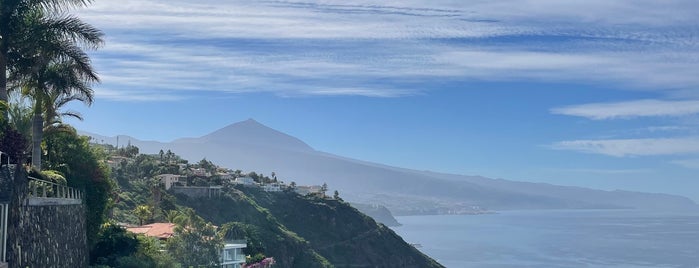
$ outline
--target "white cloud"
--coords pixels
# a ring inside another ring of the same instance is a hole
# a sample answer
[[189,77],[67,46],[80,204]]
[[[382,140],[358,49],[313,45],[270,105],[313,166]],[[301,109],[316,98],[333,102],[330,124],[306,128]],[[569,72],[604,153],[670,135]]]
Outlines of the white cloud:
[[637,156],[671,155],[682,154],[692,154],[699,153],[699,137],[684,137],[682,138],[632,139],[589,140],[583,140],[563,141],[555,143],[551,146],[553,149],[564,150],[569,150],[590,153],[600,154],[618,157]]
[[623,102],[605,103],[596,103],[568,106],[555,108],[550,111],[554,114],[557,114],[584,117],[595,120],[627,118],[661,116],[682,116],[695,114],[699,114],[699,100],[672,101],[647,99],[648,100],[639,100]]
[[[417,0],[383,2],[371,1],[242,1],[125,0],[121,1],[97,1],[93,6],[79,12],[82,17],[106,31],[109,41],[103,51],[94,54],[95,61],[104,76],[104,87],[115,89],[137,87],[160,94],[179,94],[183,91],[205,90],[223,92],[271,92],[280,96],[317,95],[403,96],[413,94],[425,89],[388,85],[393,82],[418,80],[422,81],[507,80],[574,81],[588,83],[619,83],[626,87],[678,92],[699,97],[694,89],[699,86],[699,77],[694,72],[699,66],[697,3],[688,0],[658,1],[605,1],[599,0],[568,2],[548,0],[471,1]],[[560,41],[536,41],[542,38],[553,37]],[[378,79],[389,83],[376,84]]]

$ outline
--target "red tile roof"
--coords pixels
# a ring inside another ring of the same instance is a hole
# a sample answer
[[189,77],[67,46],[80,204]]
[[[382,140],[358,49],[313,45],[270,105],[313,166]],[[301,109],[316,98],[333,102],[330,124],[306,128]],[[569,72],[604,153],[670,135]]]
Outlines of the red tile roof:
[[127,228],[128,231],[138,234],[143,234],[147,236],[154,237],[161,239],[166,239],[172,237],[174,233],[175,224],[169,223],[154,223],[146,225],[140,226]]

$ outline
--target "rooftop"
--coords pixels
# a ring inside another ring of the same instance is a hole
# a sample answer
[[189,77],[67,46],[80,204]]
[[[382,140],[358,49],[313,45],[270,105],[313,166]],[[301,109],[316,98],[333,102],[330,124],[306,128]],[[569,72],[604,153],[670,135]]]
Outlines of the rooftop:
[[142,225],[144,226],[132,227],[126,229],[133,233],[139,234],[143,234],[150,237],[155,237],[161,239],[166,239],[172,237],[174,233],[175,224],[171,223],[151,223],[153,224]]

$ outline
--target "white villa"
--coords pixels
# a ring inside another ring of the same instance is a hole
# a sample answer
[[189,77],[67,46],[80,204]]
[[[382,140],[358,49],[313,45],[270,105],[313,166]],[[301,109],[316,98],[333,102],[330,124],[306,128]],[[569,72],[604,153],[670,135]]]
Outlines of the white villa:
[[184,177],[183,176],[172,174],[160,174],[162,175],[157,175],[156,178],[160,180],[165,186],[165,189],[168,190],[171,188],[174,183],[180,182],[180,179]]
[[246,248],[247,241],[243,240],[235,240],[231,241],[226,241],[222,250],[220,263],[222,268],[240,268],[244,264],[246,260],[245,256],[242,251],[243,248]]
[[282,185],[278,183],[274,183],[272,184],[266,184],[262,186],[263,190],[267,192],[281,192],[282,190]]
[[319,194],[323,192],[322,189],[322,187],[317,185],[312,185],[314,186],[298,186],[293,190],[297,193],[303,196],[310,194]]
[[218,176],[222,179],[220,180],[233,180],[234,178],[235,177],[231,174],[227,172],[221,172],[216,174]]
[[238,184],[246,186],[249,186],[256,185],[256,183],[253,178],[249,177],[240,177],[235,179],[235,183]]
[[202,168],[194,168],[193,170],[192,168],[192,173],[194,176],[207,177],[211,176],[211,174],[204,169]]

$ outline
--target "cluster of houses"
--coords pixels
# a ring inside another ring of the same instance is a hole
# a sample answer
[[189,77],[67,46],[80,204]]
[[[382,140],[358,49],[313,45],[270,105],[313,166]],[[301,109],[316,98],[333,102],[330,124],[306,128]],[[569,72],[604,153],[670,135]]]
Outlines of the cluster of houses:
[[[243,250],[247,245],[247,240],[231,240],[225,242],[224,246],[219,255],[221,268],[241,268],[245,264],[246,260]],[[155,238],[164,243],[170,238],[174,236],[175,223],[153,223],[135,227],[128,227],[127,230],[136,234],[142,234],[146,236]]]
[[[316,185],[310,186],[289,186],[282,182],[264,184],[256,182],[251,176],[235,177],[234,175],[226,173],[215,174],[220,178],[222,182],[227,182],[234,185],[240,185],[244,187],[258,187],[267,192],[280,192],[286,189],[291,189],[301,195],[319,194],[324,195],[324,187]],[[220,195],[223,186],[219,185],[204,187],[187,185],[187,176],[174,174],[162,174],[155,177],[163,184],[166,190],[202,197]],[[244,267],[246,260],[243,250],[247,246],[247,241],[243,240],[232,240],[230,241],[225,241],[224,246],[220,253],[220,263],[222,268],[237,268]],[[164,242],[175,235],[175,224],[169,223],[154,223],[145,225],[133,227],[126,227],[130,232],[156,238],[161,241]],[[212,175],[205,173],[201,173],[204,178]]]
[[[234,172],[227,169],[218,168],[215,172],[199,167],[189,165],[182,163],[178,163],[179,170],[186,170],[187,175],[171,174],[160,174],[155,177],[164,187],[168,191],[172,191],[176,193],[182,193],[192,197],[209,197],[220,196],[223,191],[224,185],[239,185],[243,187],[254,187],[259,188],[267,192],[281,192],[287,190],[292,190],[302,196],[311,195],[316,195],[325,196],[326,187],[317,185],[307,186],[296,186],[295,183],[288,185],[282,182],[277,182],[275,178],[273,183],[259,183],[253,177],[247,176],[241,176],[240,172]],[[223,248],[220,253],[220,263],[222,268],[238,268],[244,266],[246,258],[242,251],[246,246],[247,242],[244,240],[233,240],[231,241],[226,241]],[[175,235],[175,224],[171,223],[152,223],[147,225],[127,227],[130,232],[156,238],[164,243]],[[134,158],[113,155],[107,160],[107,164],[114,169],[121,167],[124,162],[131,164],[135,161]],[[210,180],[214,176],[220,181],[220,185],[199,186],[189,185],[188,180],[189,177],[196,177]]]
[[[258,187],[267,192],[280,192],[286,189],[292,188],[297,193],[304,196],[311,194],[324,194],[323,187],[318,185],[306,186],[289,186],[282,182],[269,183],[265,184],[256,182],[252,177],[244,176],[246,177],[236,177],[227,173],[221,173],[216,175],[222,178],[220,179],[233,185],[240,185],[246,187]],[[219,185],[205,187],[191,186],[187,186],[187,176],[172,174],[163,174],[155,176],[164,186],[167,191],[172,189],[177,192],[192,192],[192,190],[205,188],[222,190],[223,186]]]

